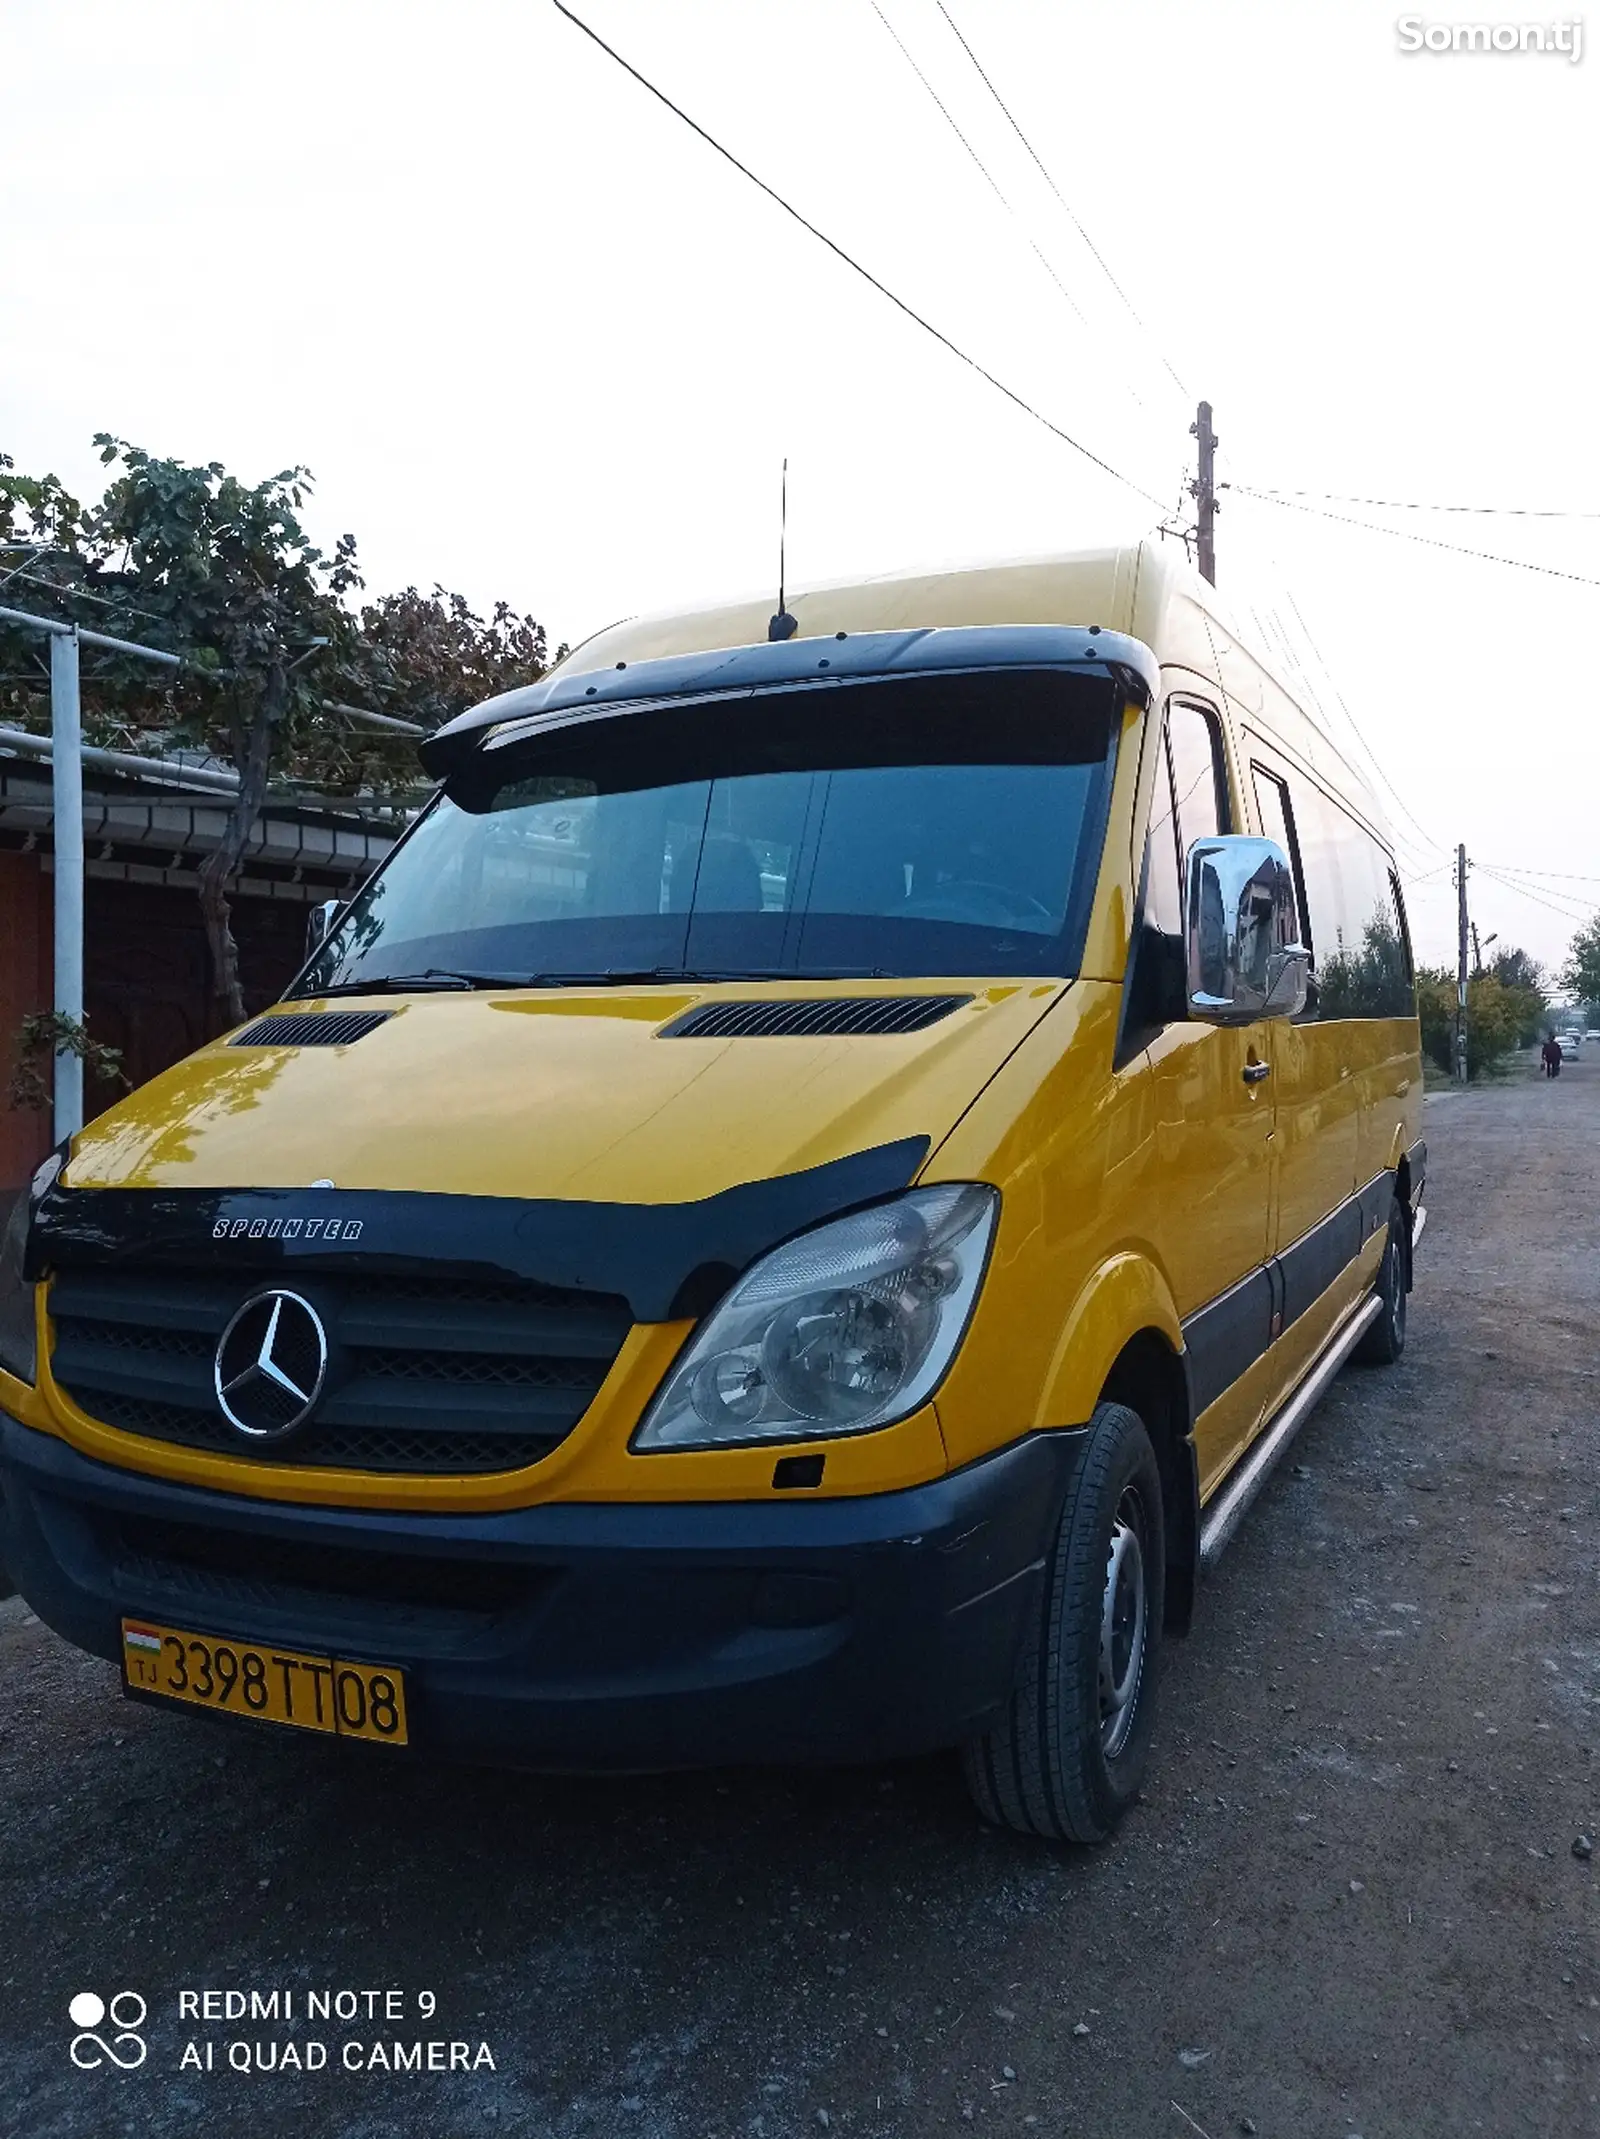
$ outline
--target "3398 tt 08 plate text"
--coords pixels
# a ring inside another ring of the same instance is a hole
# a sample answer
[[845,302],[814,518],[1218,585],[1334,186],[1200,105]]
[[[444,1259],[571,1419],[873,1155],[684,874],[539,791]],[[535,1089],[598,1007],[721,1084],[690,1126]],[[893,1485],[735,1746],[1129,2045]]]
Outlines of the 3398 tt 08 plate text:
[[397,1745],[408,1743],[403,1674],[400,1670],[240,1642],[124,1618],[122,1625],[125,1690],[303,1729]]

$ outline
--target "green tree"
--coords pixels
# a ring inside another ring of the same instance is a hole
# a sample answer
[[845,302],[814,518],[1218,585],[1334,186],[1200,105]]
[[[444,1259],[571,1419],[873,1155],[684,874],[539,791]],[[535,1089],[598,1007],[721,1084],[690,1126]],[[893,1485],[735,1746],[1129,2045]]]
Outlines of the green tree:
[[[194,467],[99,433],[102,463],[114,471],[100,500],[85,505],[54,476],[22,477],[0,455],[0,548],[13,602],[183,655],[183,667],[172,673],[130,660],[97,665],[85,724],[97,741],[153,740],[159,747],[189,746],[229,758],[241,782],[221,843],[200,869],[200,893],[216,995],[231,1023],[245,1014],[227,893],[275,774],[364,799],[404,800],[417,789],[413,750],[404,737],[355,729],[336,706],[356,704],[433,727],[481,698],[538,678],[549,664],[544,629],[500,603],[487,623],[458,595],[407,590],[356,609],[361,584],[354,536],[342,536],[329,554],[310,541],[300,517],[313,483],[306,468],[292,467],[250,486],[217,463]],[[36,639],[0,632],[0,714],[36,728],[48,723],[48,691]]]
[[505,601],[497,602],[487,620],[473,611],[464,598],[437,585],[429,596],[412,587],[362,607],[355,650],[362,702],[379,711],[393,711],[432,729],[488,697],[543,675],[551,661],[545,628],[530,617],[517,615]]
[[1507,946],[1495,955],[1486,969],[1508,987],[1521,988],[1543,994],[1546,978],[1544,968],[1520,947]]
[[[1518,1045],[1525,1004],[1520,990],[1505,987],[1493,973],[1485,973],[1469,980],[1467,1007],[1467,1052],[1469,1080],[1475,1081],[1497,1070]],[[1442,968],[1422,969],[1417,974],[1418,1006],[1424,1054],[1448,1074],[1454,1068],[1454,1040],[1458,984],[1456,978]]]
[[1493,959],[1487,970],[1521,1005],[1517,1045],[1526,1047],[1541,1039],[1547,1028],[1548,991],[1544,968],[1522,949],[1509,945]]
[[1569,946],[1566,962],[1558,976],[1558,985],[1576,1003],[1587,1006],[1600,1003],[1600,912],[1578,930]]
[[101,555],[121,556],[130,593],[162,628],[163,642],[188,651],[200,678],[188,719],[213,746],[220,738],[239,775],[240,788],[218,847],[201,863],[199,889],[217,993],[234,1021],[244,1014],[227,890],[264,802],[271,772],[286,743],[310,744],[328,687],[328,669],[348,667],[352,622],[342,600],[360,584],[353,536],[342,536],[331,558],[310,542],[298,517],[309,488],[308,471],[296,466],[248,487],[215,463],[200,468],[156,458],[125,442],[101,436],[102,461],[122,464],[93,517],[93,535]]

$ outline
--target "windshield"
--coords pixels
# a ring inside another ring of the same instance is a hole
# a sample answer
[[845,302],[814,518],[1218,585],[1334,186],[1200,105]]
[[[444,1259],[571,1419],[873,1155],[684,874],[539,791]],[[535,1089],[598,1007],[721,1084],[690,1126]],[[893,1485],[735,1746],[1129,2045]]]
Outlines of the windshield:
[[732,978],[1072,974],[1099,854],[1113,725],[1109,683],[1055,672],[993,672],[821,686],[641,711],[488,747],[456,776],[361,894],[302,975],[297,995],[431,976],[500,983],[689,976]]

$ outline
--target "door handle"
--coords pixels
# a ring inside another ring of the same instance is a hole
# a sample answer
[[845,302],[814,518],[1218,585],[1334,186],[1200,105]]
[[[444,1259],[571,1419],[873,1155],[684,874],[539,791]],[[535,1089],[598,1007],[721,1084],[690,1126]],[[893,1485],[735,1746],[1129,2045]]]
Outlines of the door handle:
[[1249,1062],[1244,1067],[1242,1073],[1243,1079],[1247,1084],[1254,1085],[1264,1081],[1271,1073],[1271,1064],[1264,1062]]

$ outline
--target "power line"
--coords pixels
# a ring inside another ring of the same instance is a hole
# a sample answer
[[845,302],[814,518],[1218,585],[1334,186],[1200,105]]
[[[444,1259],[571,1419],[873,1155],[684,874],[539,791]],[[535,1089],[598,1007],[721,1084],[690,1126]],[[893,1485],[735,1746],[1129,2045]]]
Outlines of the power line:
[[1023,224],[1020,215],[991,173],[876,0],[869,0],[872,10],[970,158],[1005,209],[1019,225],[1031,248],[1080,323],[1087,329],[1087,319],[1047,256]]
[[0,585],[8,584],[11,580],[19,578],[32,585],[50,592],[64,599],[75,598],[94,603],[104,608],[122,611],[166,627],[170,624],[170,619],[126,601],[102,595],[87,588],[48,579],[22,567],[17,567],[0,579]]
[[[1269,607],[1264,615],[1252,605],[1248,612],[1263,644],[1275,647],[1286,674],[1303,697],[1321,732],[1333,741],[1332,722],[1316,680],[1275,607]],[[1341,711],[1380,779],[1388,788],[1398,808],[1405,808],[1355,722],[1296,605],[1295,612],[1306,646],[1323,672],[1323,681],[1332,691]],[[1428,868],[1430,853],[1396,820],[1388,828],[1395,853],[1406,866],[1433,874]],[[1433,852],[1443,852],[1434,841]]]
[[1518,890],[1539,898],[1559,911],[1568,911],[1581,918],[1594,911],[1600,910],[1600,901],[1530,885],[1477,864],[1484,874],[1504,887]]
[[1387,827],[1395,856],[1403,866],[1420,871],[1426,876],[1436,873],[1430,854],[1397,822],[1391,821]]
[[1581,923],[1589,919],[1589,911],[1593,911],[1600,902],[1582,902],[1587,910],[1575,911],[1572,907],[1557,905],[1554,900],[1508,878],[1499,875],[1482,863],[1475,864],[1479,872],[1503,888],[1509,889],[1557,914],[1566,921]]
[[1120,300],[1136,324],[1149,340],[1167,373],[1187,401],[1192,397],[1110,268],[1081,221],[1065,199],[1055,181],[983,66],[943,0],[936,0],[939,10],[974,68]]
[[1600,521],[1600,512],[1407,501],[1273,488],[1250,494],[1281,502],[1298,499],[1359,505],[1370,508],[1503,517],[1519,517],[1589,521]]
[[561,0],[551,0],[556,9],[619,66],[745,178],[915,324],[1024,413],[1096,467],[1164,513],[1165,502],[1128,477],[1058,425],[968,353],[806,217],[772,186],[762,179],[608,43]]
[[[1285,586],[1282,591],[1295,617],[1302,638],[1337,705],[1372,768],[1401,814],[1410,822],[1425,844],[1421,845],[1394,819],[1388,827],[1393,849],[1402,866],[1423,871],[1410,881],[1422,882],[1439,871],[1427,867],[1431,853],[1446,857],[1441,867],[1451,867],[1450,852],[1423,827],[1392,782],[1355,718],[1291,591]],[[1274,631],[1289,665],[1289,673],[1298,677],[1316,710],[1318,724],[1332,741],[1331,727],[1316,680],[1308,669],[1275,606],[1268,609],[1266,625],[1252,605],[1250,613],[1264,640]]]
[[1588,883],[1600,883],[1600,876],[1555,871],[1526,869],[1520,866],[1484,863],[1479,865],[1507,875],[1518,877],[1526,877],[1534,880],[1552,878],[1564,881],[1578,881]]
[[1378,777],[1402,813],[1425,842],[1436,853],[1443,854],[1447,851],[1421,824],[1389,779],[1367,738],[1357,723],[1291,592],[1287,594],[1287,599],[1314,657],[1323,671],[1339,706]]
[[[1333,742],[1332,722],[1318,684],[1275,605],[1267,607],[1264,613],[1251,604],[1247,610],[1263,646],[1275,646],[1284,666],[1284,674],[1300,692],[1320,731]],[[1283,592],[1295,614],[1303,640],[1353,734],[1400,812],[1411,815],[1357,724],[1294,598],[1285,587]],[[1446,851],[1417,824],[1427,846],[1421,845],[1394,819],[1388,828],[1394,850],[1402,865],[1431,875],[1429,847],[1435,854]]]
[[1598,579],[1446,541],[1407,529],[1352,519],[1348,515],[1326,512],[1316,505],[1297,503],[1294,499],[1233,481],[1228,487],[1238,494],[1289,509],[1300,511],[1337,523],[1414,542],[1457,554],[1512,567],[1582,585],[1600,587]]

